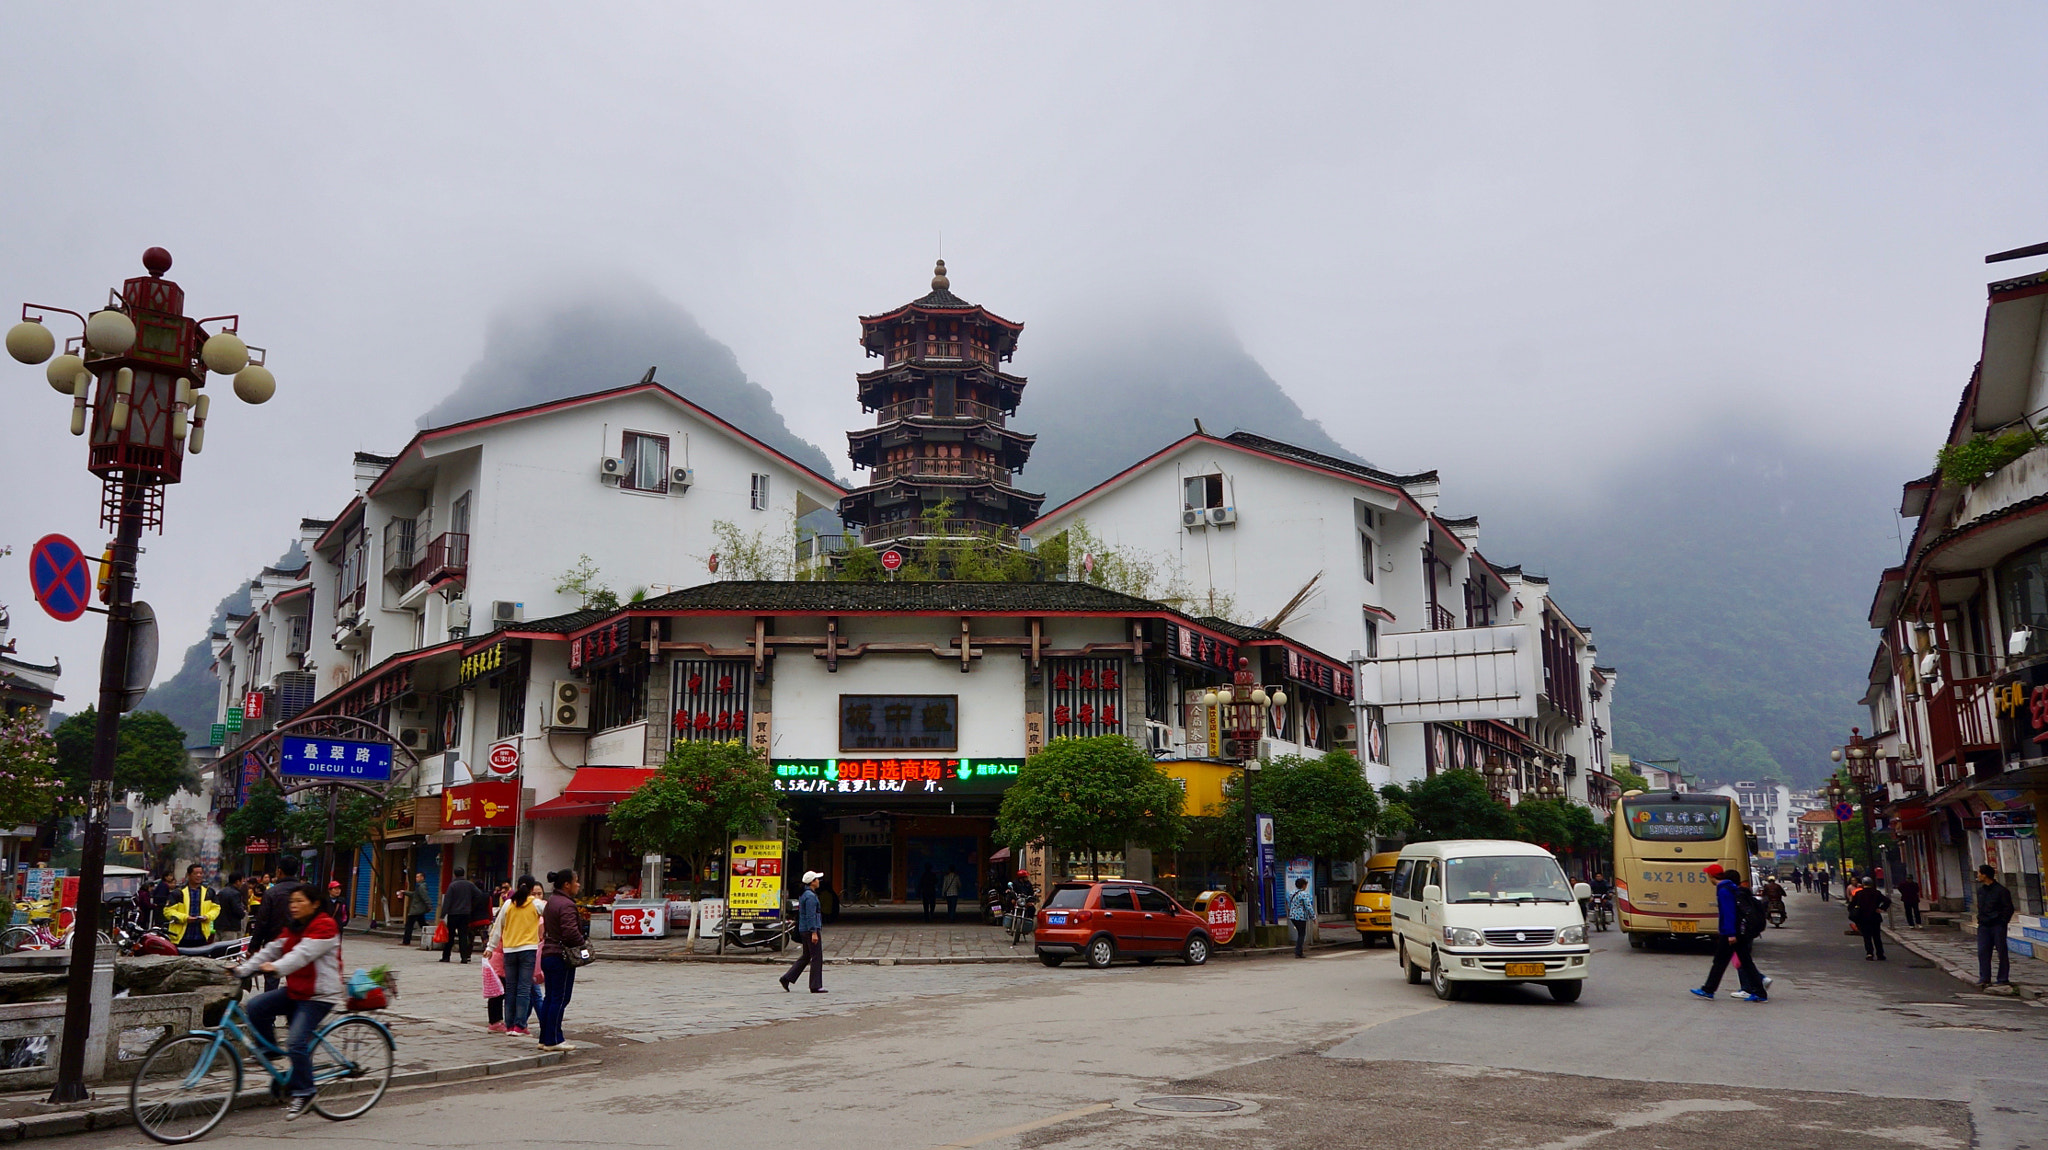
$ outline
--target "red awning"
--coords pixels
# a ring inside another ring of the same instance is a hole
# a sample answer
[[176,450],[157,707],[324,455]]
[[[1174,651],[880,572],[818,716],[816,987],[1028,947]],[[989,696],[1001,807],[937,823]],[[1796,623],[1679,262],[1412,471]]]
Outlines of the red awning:
[[561,795],[536,805],[526,812],[526,819],[573,817],[608,814],[614,805],[636,789],[656,772],[654,768],[612,767],[583,767],[576,770],[568,786]]

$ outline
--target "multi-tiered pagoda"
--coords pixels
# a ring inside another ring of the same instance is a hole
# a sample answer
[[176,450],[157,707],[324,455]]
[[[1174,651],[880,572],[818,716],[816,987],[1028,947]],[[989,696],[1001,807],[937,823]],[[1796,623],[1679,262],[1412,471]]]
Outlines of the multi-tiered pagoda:
[[998,369],[1012,356],[1022,326],[951,294],[943,260],[937,263],[930,294],[884,314],[861,318],[863,345],[869,356],[883,358],[884,366],[856,377],[863,409],[877,413],[876,427],[848,433],[853,466],[872,469],[871,482],[841,499],[840,514],[870,547],[929,536],[928,510],[950,502],[944,527],[946,534],[978,533],[1014,544],[1019,528],[1036,517],[1044,497],[1012,486],[1012,473],[1024,466],[1036,437],[1007,430],[1005,420],[1016,411],[1027,380]]

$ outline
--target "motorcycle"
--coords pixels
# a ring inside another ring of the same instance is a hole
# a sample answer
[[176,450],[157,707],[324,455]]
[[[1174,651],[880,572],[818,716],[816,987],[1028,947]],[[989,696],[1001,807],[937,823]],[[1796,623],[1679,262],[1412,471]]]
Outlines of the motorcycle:
[[1773,927],[1783,927],[1787,919],[1787,912],[1783,899],[1769,899],[1767,903],[1766,919],[1768,924]]

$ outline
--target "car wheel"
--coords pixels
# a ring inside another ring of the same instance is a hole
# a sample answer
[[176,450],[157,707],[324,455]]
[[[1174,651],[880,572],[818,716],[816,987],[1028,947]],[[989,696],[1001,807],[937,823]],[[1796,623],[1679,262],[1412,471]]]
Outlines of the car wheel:
[[1461,997],[1464,987],[1449,978],[1438,953],[1432,948],[1429,974],[1432,989],[1438,998],[1445,1001],[1455,1001]]
[[1104,969],[1112,965],[1116,956],[1116,948],[1112,939],[1106,935],[1095,937],[1089,944],[1086,953],[1086,961],[1091,968]]
[[1583,985],[1583,981],[1578,980],[1552,982],[1547,985],[1553,1000],[1561,1004],[1575,1002],[1579,999]]
[[1038,956],[1040,962],[1045,966],[1051,968],[1060,966],[1064,960],[1064,956],[1047,953],[1040,953]]
[[1423,972],[1421,968],[1409,960],[1406,949],[1405,939],[1397,945],[1397,957],[1404,970],[1407,982],[1411,985],[1420,984],[1423,980]]
[[1183,960],[1186,965],[1197,966],[1205,964],[1210,954],[1210,941],[1205,935],[1197,934],[1187,940],[1183,954]]

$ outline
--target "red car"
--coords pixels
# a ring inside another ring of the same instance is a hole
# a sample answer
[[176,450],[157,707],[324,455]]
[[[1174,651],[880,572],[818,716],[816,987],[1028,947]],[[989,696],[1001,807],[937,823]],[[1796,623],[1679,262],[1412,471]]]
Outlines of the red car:
[[1066,882],[1053,887],[1038,913],[1035,926],[1035,950],[1045,966],[1059,966],[1067,957],[1082,956],[1091,968],[1106,968],[1120,957],[1132,957],[1147,966],[1161,957],[1178,956],[1189,966],[1206,963],[1213,945],[1206,920],[1155,887],[1130,881]]

